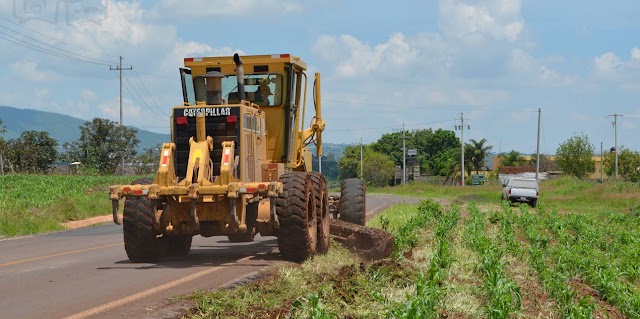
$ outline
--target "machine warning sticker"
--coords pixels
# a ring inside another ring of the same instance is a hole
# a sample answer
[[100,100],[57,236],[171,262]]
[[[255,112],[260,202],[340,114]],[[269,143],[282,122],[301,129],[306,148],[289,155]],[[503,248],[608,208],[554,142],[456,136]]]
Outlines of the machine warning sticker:
[[184,116],[187,117],[196,117],[197,113],[204,112],[205,116],[209,117],[214,116],[226,116],[231,115],[230,108],[226,107],[221,107],[217,108],[194,108],[184,109]]

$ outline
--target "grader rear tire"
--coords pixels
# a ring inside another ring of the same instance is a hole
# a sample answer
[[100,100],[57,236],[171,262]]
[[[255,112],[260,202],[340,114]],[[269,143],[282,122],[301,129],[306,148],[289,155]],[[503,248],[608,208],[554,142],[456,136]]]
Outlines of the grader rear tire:
[[296,262],[301,262],[315,255],[317,246],[317,221],[315,211],[314,195],[312,182],[309,174],[298,172],[293,172],[282,175],[279,180],[283,183],[283,191],[276,200],[276,212],[280,223],[280,227],[278,231],[278,245],[280,253],[284,259]]
[[[156,237],[156,233],[153,225],[155,216],[154,207],[151,201],[146,197],[130,197],[125,200],[123,216],[123,229],[125,248],[127,255],[132,262],[152,262],[162,259],[164,254],[161,239]],[[152,179],[138,179],[131,184],[140,184],[144,185],[152,183]]]
[[315,196],[314,195],[317,223],[317,235],[318,239],[317,244],[317,253],[324,254],[328,252],[330,244],[330,219],[328,197],[328,193],[325,176],[323,174],[316,172],[310,172],[309,174],[311,178]]
[[341,184],[341,195],[339,205],[339,220],[340,220],[364,226],[366,221],[366,207],[365,198],[366,189],[365,184],[359,179],[354,178],[343,180]]
[[256,233],[254,228],[256,223],[256,221],[258,214],[258,202],[254,203],[247,204],[246,213],[246,223],[247,229],[245,233],[240,233],[229,235],[227,236],[230,242],[238,243],[239,242],[253,242]]

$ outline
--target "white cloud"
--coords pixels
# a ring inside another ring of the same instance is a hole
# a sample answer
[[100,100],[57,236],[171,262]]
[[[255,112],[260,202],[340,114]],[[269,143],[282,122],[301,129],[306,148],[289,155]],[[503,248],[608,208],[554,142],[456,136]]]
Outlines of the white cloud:
[[520,0],[490,0],[475,4],[470,4],[457,0],[440,0],[440,15],[439,24],[444,33],[450,37],[459,38],[465,37],[472,33],[481,33],[496,39],[503,39],[513,42],[519,39],[521,33],[524,27],[524,23],[520,15]]
[[594,63],[596,75],[603,77],[616,77],[618,74],[618,72],[623,64],[618,56],[612,52],[608,52],[599,56],[594,59]]
[[637,60],[640,61],[640,49],[633,47],[631,51],[631,56],[633,60]]
[[335,65],[338,75],[345,77],[354,77],[364,75],[384,69],[391,69],[409,65],[416,59],[419,51],[408,43],[404,35],[400,33],[396,33],[391,36],[387,42],[372,46],[363,42],[351,35],[342,35],[338,37],[325,35],[319,37],[313,47],[314,52],[326,60]]
[[160,17],[170,15],[173,17],[187,18],[200,17],[227,17],[240,16],[244,17],[251,16],[269,16],[287,14],[299,12],[303,10],[303,5],[299,1],[291,0],[221,0],[213,2],[209,0],[160,0],[153,10],[154,15]]
[[9,66],[15,75],[19,78],[29,81],[50,81],[58,77],[52,73],[40,68],[37,62],[32,61],[28,60],[22,60],[11,64]]

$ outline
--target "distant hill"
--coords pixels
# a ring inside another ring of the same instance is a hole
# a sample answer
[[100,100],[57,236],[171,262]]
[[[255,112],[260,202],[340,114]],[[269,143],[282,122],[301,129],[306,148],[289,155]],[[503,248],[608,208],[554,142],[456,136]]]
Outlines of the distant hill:
[[[11,139],[18,138],[22,132],[31,130],[40,131],[45,131],[61,145],[66,142],[72,142],[78,140],[80,136],[80,132],[79,127],[83,125],[87,120],[77,118],[62,114],[30,109],[23,109],[5,106],[0,106],[0,118],[7,128],[7,132],[3,135],[5,139]],[[138,149],[150,148],[162,143],[170,142],[170,134],[161,134],[135,128],[138,131],[137,136],[140,141]],[[337,160],[341,158],[345,149],[348,144],[339,144],[323,143],[323,153],[326,155],[333,154]],[[311,150],[315,155],[315,146],[310,145]]]
[[[45,131],[61,145],[67,142],[72,142],[78,140],[80,136],[80,132],[79,127],[88,121],[66,115],[38,110],[17,108],[5,106],[0,106],[0,118],[5,126],[7,127],[7,131],[4,136],[5,139],[11,139],[18,138],[22,132],[31,130],[38,131]],[[138,132],[137,137],[140,141],[138,148],[140,150],[153,147],[158,144],[170,141],[170,134],[160,134],[136,128]]]

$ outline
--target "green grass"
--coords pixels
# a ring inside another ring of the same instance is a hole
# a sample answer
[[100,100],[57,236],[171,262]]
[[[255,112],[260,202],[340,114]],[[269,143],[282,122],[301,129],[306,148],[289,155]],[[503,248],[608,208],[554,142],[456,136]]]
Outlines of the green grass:
[[[397,204],[368,222],[368,226],[386,229],[395,237],[394,253],[391,259],[363,265],[344,249],[334,243],[329,253],[299,265],[280,266],[272,272],[272,277],[245,286],[213,293],[200,293],[190,296],[198,305],[192,316],[199,318],[256,318],[265,317],[290,318],[422,318],[451,316],[497,318],[606,318],[611,314],[605,304],[631,318],[640,317],[640,268],[637,261],[640,256],[640,215],[637,184],[619,182],[601,184],[563,178],[543,183],[540,205],[536,210],[526,206],[512,207],[499,201],[500,186],[457,187],[414,184],[396,188],[374,189],[379,192],[447,199],[452,203],[451,207],[444,207],[429,199],[417,205]],[[600,300],[585,294],[574,282],[579,282],[594,290]],[[461,209],[457,202],[469,203]]]
[[[569,177],[562,177],[541,182],[539,203],[543,203],[548,209],[557,209],[562,212],[614,213],[627,212],[640,208],[640,183],[636,183],[620,181],[608,181],[604,183],[586,180],[580,180]],[[395,187],[369,188],[368,193],[384,193],[407,196],[414,196],[445,199],[461,204],[472,202],[479,204],[494,204],[499,203],[502,190],[501,185],[461,186],[438,185],[416,182]]]
[[60,223],[107,214],[111,214],[111,205],[108,196],[108,190],[110,185],[129,183],[137,178],[130,176],[88,176],[66,175],[7,175],[0,177],[0,236],[6,237],[46,232],[63,229]]

